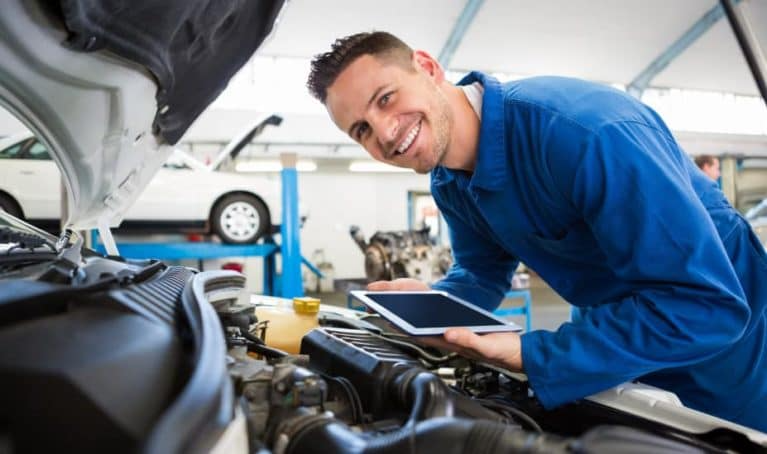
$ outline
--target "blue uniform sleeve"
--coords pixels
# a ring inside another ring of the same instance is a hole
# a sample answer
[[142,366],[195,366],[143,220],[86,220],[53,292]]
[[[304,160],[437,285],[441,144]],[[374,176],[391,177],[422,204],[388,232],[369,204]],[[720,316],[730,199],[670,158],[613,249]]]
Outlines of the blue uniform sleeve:
[[453,256],[453,263],[445,278],[431,285],[433,289],[445,291],[484,309],[492,311],[500,304],[506,291],[510,289],[511,280],[518,263],[517,259],[504,251],[488,239],[486,235],[479,233],[466,218],[466,214],[462,214],[455,208],[461,204],[442,203],[442,197],[435,192],[434,196],[449,227]]
[[[682,367],[705,360],[727,348],[743,334],[751,314],[744,294],[711,218],[691,187],[684,162],[687,158],[665,131],[648,124],[626,121],[603,126],[576,152],[569,150],[552,151],[546,160],[557,189],[588,225],[607,258],[609,268],[633,290],[608,301],[595,301],[578,323],[564,323],[556,332],[535,331],[522,335],[523,366],[542,404],[549,408],[611,387],[661,369]],[[583,285],[601,285],[597,281]]]

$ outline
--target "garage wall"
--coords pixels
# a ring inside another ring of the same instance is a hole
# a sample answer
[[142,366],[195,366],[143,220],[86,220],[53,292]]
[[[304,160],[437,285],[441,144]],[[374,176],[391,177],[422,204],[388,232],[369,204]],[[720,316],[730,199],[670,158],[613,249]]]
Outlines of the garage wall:
[[359,225],[367,241],[377,230],[402,230],[407,228],[407,194],[409,190],[429,190],[429,178],[425,175],[389,173],[352,173],[346,172],[324,173],[300,173],[298,180],[300,198],[310,209],[309,219],[301,232],[301,246],[303,255],[310,259],[315,249],[323,249],[327,260],[333,264],[336,278],[364,278],[364,256],[349,234],[349,226]]
[[[298,173],[299,199],[309,208],[309,218],[302,229],[300,237],[302,254],[311,261],[316,249],[322,249],[326,260],[333,265],[335,279],[364,278],[364,256],[349,234],[349,226],[359,225],[367,241],[377,230],[402,230],[407,228],[407,194],[409,190],[429,191],[429,177],[425,175],[392,173],[356,173],[340,170],[335,172]],[[249,291],[262,292],[263,262],[260,258],[252,258],[244,261]],[[225,260],[206,261],[205,269],[218,269]],[[192,263],[188,266],[197,266]]]
[[16,133],[21,132],[27,129],[23,124],[7,111],[4,108],[0,107],[0,137],[11,135]]

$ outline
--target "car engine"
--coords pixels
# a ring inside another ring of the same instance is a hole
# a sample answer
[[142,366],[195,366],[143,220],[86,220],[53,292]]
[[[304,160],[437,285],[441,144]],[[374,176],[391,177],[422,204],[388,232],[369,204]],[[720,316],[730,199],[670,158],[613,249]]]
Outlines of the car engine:
[[392,231],[377,231],[366,243],[364,235],[358,226],[350,226],[350,235],[365,255],[365,273],[368,281],[387,280],[407,277],[417,279],[427,283],[435,282],[443,277],[452,264],[452,256],[448,247],[431,245],[428,227],[418,230]]
[[634,452],[716,452],[725,446],[738,452],[763,452],[763,448],[741,438],[733,445],[737,437],[725,430],[701,435],[687,433],[588,401],[579,401],[553,410],[545,410],[538,402],[524,375],[421,346],[408,337],[386,329],[388,324],[376,316],[342,317],[330,312],[320,315],[320,328],[312,330],[301,340],[301,355],[290,355],[272,349],[252,332],[244,331],[245,318],[252,328],[258,325],[249,305],[231,301],[214,303],[225,327],[232,363],[229,369],[250,421],[251,440],[257,440],[261,448],[280,453],[338,452],[343,453],[378,452],[513,452],[517,453]]
[[[245,277],[232,271],[200,272],[155,261],[135,261],[99,256],[75,243],[56,248],[7,231],[15,245],[0,258],[0,452],[18,453],[55,449],[67,452],[212,452],[337,453],[462,452],[567,453],[764,452],[766,448],[731,430],[719,429],[703,434],[686,432],[584,399],[549,411],[541,407],[523,375],[420,345],[389,328],[384,320],[363,312],[326,308],[320,311],[319,326],[301,338],[300,354],[286,354],[263,341],[269,324],[257,319],[253,297],[245,291]],[[239,428],[242,441],[222,450],[221,443]]]

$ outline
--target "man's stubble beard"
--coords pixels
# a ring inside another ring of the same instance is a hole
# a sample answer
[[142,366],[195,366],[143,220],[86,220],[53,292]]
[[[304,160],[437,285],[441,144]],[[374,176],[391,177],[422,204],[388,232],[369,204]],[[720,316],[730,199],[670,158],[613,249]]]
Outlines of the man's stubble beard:
[[449,103],[445,94],[437,89],[436,94],[437,107],[435,120],[431,125],[433,130],[434,140],[434,146],[432,152],[434,159],[434,163],[425,168],[415,169],[417,173],[422,174],[430,173],[434,168],[442,164],[447,153],[450,138],[450,134],[453,126],[453,118]]

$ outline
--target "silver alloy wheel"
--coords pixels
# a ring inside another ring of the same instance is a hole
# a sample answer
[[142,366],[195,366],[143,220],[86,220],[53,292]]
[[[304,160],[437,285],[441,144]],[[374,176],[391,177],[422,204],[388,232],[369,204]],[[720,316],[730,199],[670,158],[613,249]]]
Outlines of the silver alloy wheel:
[[238,201],[225,206],[221,214],[220,224],[224,233],[231,238],[239,242],[247,242],[257,234],[261,221],[259,214],[255,207],[247,202]]

